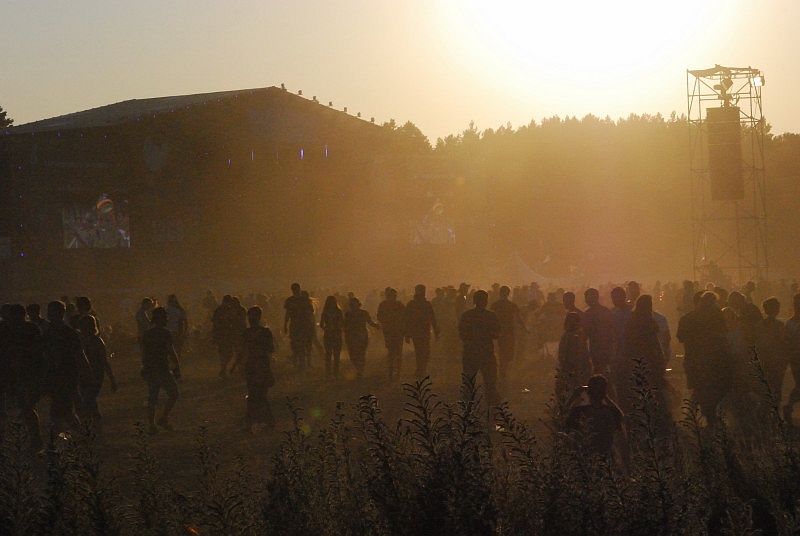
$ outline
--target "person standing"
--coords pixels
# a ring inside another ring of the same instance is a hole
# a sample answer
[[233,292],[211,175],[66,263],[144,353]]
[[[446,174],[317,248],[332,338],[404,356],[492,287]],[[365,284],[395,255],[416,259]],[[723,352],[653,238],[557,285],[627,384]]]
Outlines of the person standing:
[[589,307],[583,312],[582,323],[583,331],[587,341],[594,374],[602,374],[607,377],[611,373],[610,366],[613,354],[614,328],[614,321],[610,310],[599,302],[599,290],[590,287],[584,294],[585,303]]
[[285,313],[283,330],[285,335],[288,335],[292,352],[292,359],[296,367],[302,371],[309,362],[313,334],[313,306],[307,294],[303,297],[299,283],[292,283],[291,288],[292,295],[287,298],[284,304]]
[[172,333],[174,346],[179,359],[182,357],[182,352],[188,333],[188,320],[186,311],[179,302],[176,294],[170,294],[167,299],[167,304],[166,308],[167,316],[167,328]]
[[47,309],[48,323],[44,332],[45,356],[47,376],[45,380],[46,386],[51,398],[50,414],[52,426],[59,432],[77,429],[79,422],[75,414],[76,407],[80,405],[80,394],[79,383],[81,378],[89,375],[90,367],[82,348],[78,333],[65,323],[66,307],[63,301],[49,302]]
[[[169,421],[169,416],[178,398],[178,390],[176,379],[180,377],[180,372],[178,358],[174,348],[171,333],[166,327],[167,323],[167,313],[163,307],[157,307],[152,311],[151,320],[152,325],[144,334],[142,340],[143,353],[142,360],[142,377],[146,380],[148,388],[148,425],[150,434],[158,432],[156,424],[168,430],[174,429]],[[160,418],[156,421],[155,416],[159,393],[162,388],[168,396]]]
[[717,406],[731,390],[731,381],[734,370],[728,336],[728,329],[722,312],[717,306],[717,296],[714,292],[706,291],[698,296],[695,310],[688,312],[680,318],[676,335],[678,340],[684,344],[685,354],[684,363],[688,387],[692,390],[694,399],[709,424],[717,425]]
[[632,315],[633,304],[628,299],[624,288],[617,286],[612,289],[610,294],[613,306],[610,310],[613,321],[613,353],[610,365],[610,373],[608,380],[612,391],[623,406],[627,400],[628,379],[626,375],[630,371],[626,364],[626,355],[625,351],[626,331]]
[[252,426],[257,423],[263,423],[270,429],[274,428],[274,419],[268,397],[268,390],[275,382],[271,367],[272,355],[274,351],[274,340],[271,330],[261,324],[262,310],[258,305],[247,310],[247,316],[249,327],[243,331],[241,345],[247,387],[246,422],[244,431],[252,434]]
[[562,303],[566,312],[574,312],[582,317],[583,311],[578,308],[575,303],[576,299],[575,293],[571,291],[566,291],[562,296]]
[[762,306],[765,316],[756,326],[756,335],[755,352],[762,364],[765,379],[778,406],[781,402],[783,381],[789,361],[785,348],[785,327],[783,322],[777,319],[780,309],[780,301],[775,297],[770,297],[763,301]]
[[666,360],[658,337],[659,327],[653,316],[653,307],[651,294],[643,294],[638,297],[625,330],[624,354],[625,358],[618,374],[619,380],[620,397],[618,401],[623,409],[629,408],[630,390],[633,385],[634,373],[637,361],[641,362],[644,368],[643,372],[650,386],[654,388],[662,409],[665,413],[670,411],[671,407],[668,391],[668,383],[665,370]]
[[800,401],[800,292],[793,295],[793,316],[786,321],[785,328],[785,348],[794,383],[786,404],[782,409],[784,418],[787,423],[792,423],[792,414],[794,405]]
[[400,376],[404,333],[405,306],[397,300],[397,291],[391,287],[387,287],[384,292],[385,299],[379,304],[377,312],[377,319],[381,327],[387,352],[388,376],[390,379],[395,375]]
[[97,403],[97,398],[101,390],[105,376],[108,375],[112,392],[117,392],[116,380],[108,360],[106,344],[100,336],[96,319],[93,315],[85,315],[77,320],[77,329],[84,352],[91,368],[92,381],[82,391],[82,402],[79,414],[82,419],[89,419],[98,422],[101,417]]
[[20,304],[12,304],[8,309],[8,313],[0,323],[0,430],[2,430],[6,416],[7,399],[14,399],[20,411],[20,416],[27,429],[31,447],[35,452],[43,447],[38,413],[35,408],[41,394],[41,372],[43,367],[44,351],[42,332],[34,323],[25,320],[25,308]]
[[500,337],[501,329],[499,319],[495,313],[487,309],[488,301],[488,292],[479,289],[473,295],[474,308],[466,311],[461,315],[459,322],[459,334],[463,344],[462,359],[463,376],[474,381],[477,373],[481,373],[489,407],[493,408],[501,401],[497,387],[497,362],[494,352],[494,341]]
[[344,335],[351,361],[356,369],[358,379],[363,378],[365,366],[365,357],[368,344],[368,336],[367,325],[377,328],[381,326],[373,321],[368,311],[362,309],[360,300],[356,297],[352,297],[349,301],[349,309],[345,314],[343,328],[344,326]]
[[571,310],[566,316],[564,323],[564,332],[559,340],[558,355],[559,368],[556,386],[556,393],[560,395],[570,394],[577,388],[585,384],[591,373],[591,365],[585,339],[581,331],[581,315]]
[[334,378],[338,380],[340,359],[343,342],[343,335],[344,315],[342,310],[337,301],[336,296],[331,295],[326,298],[321,315],[320,322],[320,327],[323,331],[323,343],[325,354],[325,375],[326,379]]
[[511,291],[509,287],[504,285],[499,287],[498,298],[491,306],[491,310],[497,315],[501,327],[501,331],[498,340],[499,374],[500,381],[505,381],[510,364],[514,357],[515,353],[515,333],[517,326],[524,326],[518,305],[509,299]]
[[137,339],[141,347],[142,337],[145,331],[151,327],[151,315],[152,311],[155,307],[155,302],[149,296],[142,299],[139,309],[135,312],[135,321],[137,328]]
[[416,285],[413,299],[407,303],[405,314],[405,326],[406,342],[413,342],[416,360],[416,367],[415,374],[419,379],[427,375],[427,366],[431,353],[431,330],[438,341],[439,329],[431,303],[426,298],[426,287],[421,284]]

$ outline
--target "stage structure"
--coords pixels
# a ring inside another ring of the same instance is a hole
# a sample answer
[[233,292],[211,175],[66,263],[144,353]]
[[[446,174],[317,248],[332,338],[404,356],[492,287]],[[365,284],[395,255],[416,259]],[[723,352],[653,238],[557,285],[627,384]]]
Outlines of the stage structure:
[[693,267],[695,279],[723,284],[722,278],[738,284],[768,276],[767,225],[764,160],[764,144],[766,125],[762,110],[761,90],[764,84],[764,76],[760,70],[751,67],[739,68],[716,65],[711,69],[687,70],[687,95],[690,138],[690,161],[693,245]]

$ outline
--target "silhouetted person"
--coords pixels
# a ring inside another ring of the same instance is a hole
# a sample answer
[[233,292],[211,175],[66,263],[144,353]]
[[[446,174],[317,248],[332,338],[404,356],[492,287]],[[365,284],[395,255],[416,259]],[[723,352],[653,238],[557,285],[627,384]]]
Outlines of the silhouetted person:
[[752,425],[756,423],[756,410],[763,397],[763,388],[753,373],[753,368],[751,363],[752,349],[745,347],[742,342],[742,331],[737,313],[730,305],[721,310],[725,321],[730,359],[731,376],[729,394],[731,401],[731,408],[735,416],[736,422],[746,435],[750,433]]
[[696,292],[694,282],[689,280],[683,280],[682,289],[679,296],[680,299],[677,308],[681,316],[693,311],[695,308],[695,298]]
[[14,304],[9,307],[4,320],[0,321],[0,432],[6,417],[6,406],[7,398],[13,398],[16,402],[21,417],[27,429],[31,447],[35,450],[42,448],[42,442],[36,405],[41,395],[41,376],[44,359],[44,346],[42,334],[37,326],[25,320],[25,309],[22,305]]
[[474,308],[466,311],[461,315],[459,323],[459,334],[463,344],[462,359],[463,376],[474,380],[478,372],[481,373],[489,407],[493,408],[499,404],[500,396],[497,387],[497,363],[494,352],[494,340],[500,337],[501,328],[499,320],[495,313],[487,309],[488,299],[488,292],[479,289],[473,296]]
[[43,332],[46,319],[41,316],[41,309],[39,303],[31,303],[26,306],[26,311],[30,322],[37,326],[38,329]]
[[83,296],[75,297],[75,312],[69,319],[69,326],[77,330],[79,321],[84,317],[88,315],[94,316],[99,330],[100,321],[92,306],[90,298]]
[[[171,332],[166,328],[167,320],[167,314],[165,308],[158,307],[152,311],[151,320],[152,325],[144,334],[142,340],[143,352],[142,363],[143,367],[141,374],[147,383],[148,389],[148,424],[150,433],[157,433],[156,424],[168,430],[172,430],[172,426],[168,419],[178,397],[178,389],[176,381],[180,374],[178,358],[173,346]],[[156,420],[156,411],[160,389],[165,391],[167,399],[160,417]]]
[[793,316],[786,321],[785,328],[785,347],[794,382],[793,388],[790,393],[786,404],[783,408],[784,417],[787,423],[792,423],[792,418],[793,406],[800,401],[800,293],[793,294]]
[[764,376],[777,404],[780,404],[782,392],[783,379],[789,362],[785,349],[785,326],[777,317],[780,312],[780,304],[777,298],[771,297],[762,302],[765,316],[756,326],[756,353],[763,366]]
[[569,412],[566,423],[567,428],[573,430],[583,430],[586,438],[589,452],[606,457],[612,461],[614,457],[614,438],[616,434],[621,435],[621,442],[624,446],[626,442],[622,411],[607,395],[608,382],[606,378],[601,375],[594,375],[589,380],[585,390],[588,397],[588,404],[574,406]]
[[154,302],[149,296],[142,299],[139,309],[135,312],[135,320],[137,328],[137,341],[141,344],[141,338],[145,331],[151,327],[151,313],[155,306]]
[[657,311],[653,310],[653,317],[659,329],[658,334],[658,339],[661,346],[665,361],[665,365],[672,356],[671,341],[672,338],[668,320],[665,316]]
[[213,293],[209,288],[205,294],[202,300],[201,304],[203,308],[207,311],[207,320],[211,320],[215,311],[219,305],[216,298]]
[[320,356],[324,355],[324,350],[318,339],[316,331],[316,322],[315,318],[316,310],[315,300],[312,299],[309,292],[305,290],[301,290],[300,297],[303,304],[304,315],[303,320],[307,341],[306,360],[306,366],[311,367],[311,361],[312,349],[316,348]]
[[562,333],[564,320],[566,313],[563,306],[562,301],[555,292],[548,292],[545,301],[537,311],[538,326],[538,333],[546,352],[549,351],[544,343],[558,341]]
[[387,287],[384,292],[385,299],[378,305],[377,320],[381,327],[387,352],[387,361],[388,377],[392,378],[395,374],[399,376],[401,369],[403,342],[405,334],[405,306],[397,300],[397,291],[391,287]]
[[274,428],[274,420],[268,397],[268,390],[275,382],[271,367],[271,361],[274,350],[274,339],[270,330],[261,324],[262,308],[255,306],[247,310],[247,317],[249,325],[244,331],[242,335],[241,347],[248,393],[246,400],[246,422],[244,431],[250,433],[254,424],[263,423],[270,429]]
[[339,375],[340,358],[343,342],[344,316],[343,312],[335,296],[332,295],[327,297],[320,317],[320,327],[323,331],[323,343],[325,354],[325,375],[326,379],[332,377],[337,380]]
[[524,327],[519,308],[515,303],[509,300],[511,289],[505,285],[498,288],[498,299],[492,304],[490,308],[497,316],[500,323],[500,335],[498,339],[498,347],[499,377],[501,381],[505,381],[510,364],[513,360],[515,354],[516,332],[518,326]]
[[182,351],[188,334],[188,318],[185,310],[175,294],[170,294],[167,299],[167,306],[165,307],[167,314],[167,328],[172,333],[174,347],[179,359],[182,355]]
[[625,336],[632,313],[633,308],[624,289],[618,286],[612,289],[610,294],[613,306],[610,311],[613,319],[613,355],[610,366],[610,372],[608,377],[611,388],[618,400],[625,401],[627,385],[627,374],[629,370],[625,363],[626,358],[625,347]]
[[420,284],[415,287],[414,297],[406,306],[405,326],[406,342],[413,342],[416,360],[415,376],[422,377],[427,376],[427,366],[431,353],[431,330],[438,340],[439,334],[439,327],[431,304],[425,297],[426,287]]
[[81,317],[77,322],[77,328],[83,349],[91,369],[91,381],[82,391],[82,399],[79,414],[82,419],[99,420],[101,416],[97,403],[97,398],[101,390],[106,374],[109,379],[112,392],[116,392],[117,384],[107,356],[107,349],[105,343],[99,334],[96,318],[92,315],[88,314]]
[[665,360],[658,336],[659,327],[653,317],[652,304],[652,296],[645,294],[639,296],[636,302],[626,329],[624,349],[625,354],[624,373],[625,389],[619,395],[619,401],[626,400],[626,404],[622,406],[627,407],[628,390],[632,384],[635,363],[640,360],[644,368],[643,372],[650,386],[655,389],[662,408],[665,412],[670,412],[668,393],[668,386],[665,369]]
[[720,402],[730,390],[733,368],[727,334],[727,328],[723,314],[717,306],[716,295],[712,292],[706,291],[700,295],[695,310],[686,314],[680,319],[676,336],[685,346],[685,367],[688,387],[693,390],[693,396],[710,425],[716,423],[716,410]]
[[562,296],[562,303],[566,313],[573,312],[577,314],[582,318],[583,311],[579,309],[576,305],[576,298],[575,293],[570,291],[566,291]]
[[[292,283],[291,288],[292,295],[285,300],[284,305],[285,313],[283,331],[289,336],[293,362],[299,370],[304,370],[309,361],[313,334],[313,307],[309,299],[302,296],[299,283]],[[309,318],[311,318],[311,323],[309,326]]]
[[556,390],[557,394],[572,393],[576,388],[585,384],[591,373],[591,365],[585,339],[581,329],[581,316],[576,312],[572,311],[567,313],[564,323],[564,332],[560,338],[558,350],[558,362],[559,370]]
[[610,371],[610,365],[614,351],[613,338],[613,317],[610,310],[599,303],[599,293],[597,289],[589,288],[584,292],[584,298],[588,307],[584,312],[582,319],[582,329],[587,342],[594,373],[608,375]]
[[737,313],[742,333],[742,344],[746,347],[751,349],[755,346],[758,326],[763,317],[758,307],[752,303],[747,301],[744,295],[735,291],[729,294],[728,299],[728,303]]
[[455,302],[455,310],[456,318],[460,319],[462,314],[470,307],[469,297],[470,285],[462,282],[459,286],[457,290]]
[[369,312],[361,308],[361,303],[358,298],[352,297],[349,301],[349,308],[344,317],[344,332],[345,340],[350,358],[356,370],[357,378],[362,379],[364,373],[366,352],[369,338],[368,336],[367,325],[378,328],[379,324],[375,323],[371,318]]
[[74,411],[80,406],[79,378],[89,375],[90,367],[83,351],[78,333],[65,323],[66,306],[60,301],[49,302],[47,309],[48,323],[44,333],[46,385],[51,398],[51,407],[50,411],[51,423],[56,433],[76,429],[79,423]]

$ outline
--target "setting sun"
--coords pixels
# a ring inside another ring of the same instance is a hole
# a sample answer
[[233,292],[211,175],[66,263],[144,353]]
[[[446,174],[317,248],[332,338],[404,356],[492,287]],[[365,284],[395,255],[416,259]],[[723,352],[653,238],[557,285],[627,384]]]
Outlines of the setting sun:
[[[497,86],[558,91],[561,85],[572,94],[585,94],[585,105],[602,112],[605,107],[601,104],[614,92],[632,83],[640,90],[647,88],[658,90],[652,79],[668,65],[671,70],[676,59],[695,49],[701,61],[708,48],[713,45],[720,28],[730,23],[731,12],[723,10],[721,2],[696,3],[684,0],[665,4],[629,1],[599,3],[577,2],[519,2],[506,0],[492,3],[479,1],[451,2],[443,6],[440,13],[447,41],[457,62],[469,69],[480,71]],[[622,94],[617,98],[629,100],[629,95]]]

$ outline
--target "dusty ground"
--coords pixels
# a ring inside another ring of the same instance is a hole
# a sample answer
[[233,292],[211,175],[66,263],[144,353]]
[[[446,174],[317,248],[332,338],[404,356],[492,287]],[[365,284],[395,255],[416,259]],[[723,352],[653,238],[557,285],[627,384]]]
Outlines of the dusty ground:
[[[275,357],[276,386],[269,393],[278,426],[271,432],[258,428],[251,436],[242,432],[246,389],[244,379],[239,373],[224,381],[217,376],[218,364],[214,347],[196,341],[182,360],[182,378],[179,383],[180,397],[172,415],[173,431],[162,430],[150,437],[151,446],[161,466],[175,485],[190,485],[197,475],[197,441],[201,427],[207,428],[210,441],[218,446],[219,460],[224,463],[240,455],[256,470],[267,468],[285,432],[292,428],[292,417],[286,401],[290,399],[300,408],[308,431],[312,434],[330,421],[335,412],[337,402],[343,402],[348,412],[362,394],[376,394],[386,420],[391,424],[403,416],[403,405],[408,400],[403,391],[403,382],[413,382],[414,359],[410,345],[406,345],[401,379],[390,380],[386,377],[385,350],[380,335],[374,335],[370,341],[365,378],[358,380],[345,352],[342,357],[341,376],[338,381],[325,381],[323,361],[315,354],[312,358],[312,367],[301,376],[295,371],[288,358],[286,345]],[[115,353],[112,363],[119,385],[117,393],[110,393],[107,381],[98,403],[104,418],[97,445],[107,473],[116,473],[123,482],[133,466],[131,457],[136,441],[136,423],[144,422],[146,411],[146,385],[139,375],[140,364],[133,348]],[[501,390],[515,416],[540,431],[554,383],[556,342],[548,345],[550,354],[538,352],[514,362],[511,375]],[[460,363],[458,359],[444,357],[440,348],[435,348],[429,371],[434,390],[444,401],[458,400],[460,385]],[[46,411],[42,411],[44,427]]]

